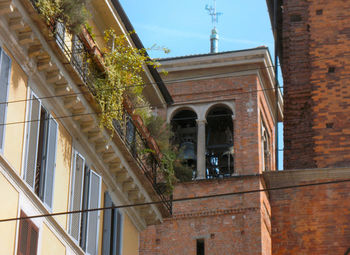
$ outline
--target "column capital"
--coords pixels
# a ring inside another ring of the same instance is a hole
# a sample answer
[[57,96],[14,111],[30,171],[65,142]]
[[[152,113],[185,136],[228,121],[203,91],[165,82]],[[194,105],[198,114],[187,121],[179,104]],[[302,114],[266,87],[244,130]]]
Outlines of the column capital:
[[207,124],[207,123],[206,119],[196,119],[197,124]]

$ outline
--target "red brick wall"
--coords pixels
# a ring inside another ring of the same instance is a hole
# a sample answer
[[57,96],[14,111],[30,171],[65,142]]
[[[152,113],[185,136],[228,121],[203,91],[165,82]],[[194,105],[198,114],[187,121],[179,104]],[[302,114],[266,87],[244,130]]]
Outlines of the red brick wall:
[[[262,223],[261,194],[257,193],[248,194],[213,198],[194,201],[178,202],[174,203],[173,217],[165,220],[162,224],[150,227],[145,231],[141,233],[140,244],[140,255],[158,255],[165,254],[178,255],[182,254],[191,255],[196,255],[196,239],[205,239],[205,254],[216,255],[228,254],[271,255],[271,242],[262,227]],[[232,192],[254,189],[260,188],[260,177],[235,177],[235,178],[220,180],[205,180],[179,184],[175,187],[174,198],[178,198],[192,196],[199,196]],[[266,206],[269,207],[268,201]],[[266,247],[262,247],[264,243]]]
[[[348,84],[350,71],[350,22],[346,22],[350,19],[350,2],[342,0],[327,1],[323,0],[312,1],[298,0],[288,0],[283,2],[283,59],[282,57],[284,84],[284,134],[285,138],[284,163],[285,169],[344,166],[350,165],[350,107]],[[328,73],[329,67],[335,67],[334,73]],[[297,18],[302,20],[292,22]]]
[[[282,70],[284,82],[284,169],[305,168],[311,168],[316,167],[313,152],[314,149],[312,123],[312,107],[313,103],[311,99],[312,87],[310,80],[310,61],[308,57],[310,45],[310,35],[307,31],[308,17],[308,1],[302,0],[294,0],[290,1],[284,1],[283,6],[283,47]],[[291,22],[292,15],[300,15],[301,21],[297,22]]]
[[[303,254],[345,254],[346,250],[350,248],[350,183],[331,184],[281,190],[270,191],[270,202],[272,210],[272,254],[276,255]],[[312,182],[314,183],[335,180],[331,172],[328,174],[328,178],[321,177],[317,178],[318,173],[316,173],[312,170],[304,170],[304,172],[311,171],[310,176],[314,175],[314,180],[310,181],[296,173],[292,174],[276,180],[272,181],[270,187],[293,185],[298,185]],[[338,176],[339,179],[349,179],[349,173],[345,177]],[[323,169],[317,171],[328,171]],[[275,173],[282,175],[284,173]]]
[[[246,75],[245,76],[218,78],[172,83],[167,84],[168,89],[173,98],[175,103],[179,103],[196,101],[196,103],[217,102],[219,105],[221,100],[233,101],[235,105],[235,109],[234,113],[235,117],[234,123],[235,173],[240,174],[246,174],[257,173],[261,168],[260,164],[261,160],[260,156],[260,119],[264,118],[266,123],[270,129],[272,142],[274,138],[274,126],[265,97],[259,92],[262,88],[258,80],[256,75]],[[176,80],[175,76],[170,75],[165,79]],[[272,166],[274,170],[274,164],[272,161]],[[273,149],[271,146],[271,153]],[[272,145],[275,143],[271,142]]]

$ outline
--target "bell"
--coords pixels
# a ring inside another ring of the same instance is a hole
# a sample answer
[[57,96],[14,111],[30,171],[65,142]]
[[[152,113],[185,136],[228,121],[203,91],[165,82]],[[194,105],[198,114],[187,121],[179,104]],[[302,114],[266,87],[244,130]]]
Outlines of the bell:
[[193,159],[191,160],[196,160],[195,148],[195,144],[193,142],[185,141],[187,142],[183,142],[180,146],[180,157],[184,160],[188,160]]

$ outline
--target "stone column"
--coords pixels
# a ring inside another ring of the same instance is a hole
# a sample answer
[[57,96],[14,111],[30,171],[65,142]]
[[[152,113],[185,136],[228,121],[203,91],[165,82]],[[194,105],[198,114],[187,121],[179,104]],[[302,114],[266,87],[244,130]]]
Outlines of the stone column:
[[205,137],[206,135],[205,130],[206,120],[196,120],[197,122],[197,179],[205,179],[206,177],[206,160],[205,153],[206,149],[205,142]]

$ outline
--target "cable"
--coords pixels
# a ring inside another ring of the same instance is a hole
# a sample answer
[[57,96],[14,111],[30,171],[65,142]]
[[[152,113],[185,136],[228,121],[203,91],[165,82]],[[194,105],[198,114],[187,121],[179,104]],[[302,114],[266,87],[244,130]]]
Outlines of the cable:
[[[185,197],[176,199],[161,201],[157,201],[141,203],[123,205],[107,207],[102,207],[89,209],[70,211],[61,212],[46,214],[37,215],[22,217],[10,218],[4,219],[0,219],[0,222],[5,222],[44,217],[64,215],[77,213],[81,213],[114,209],[134,207],[141,206],[145,206],[149,205],[160,204],[164,202],[173,202],[171,203],[190,201],[210,198],[230,196],[247,194],[264,192],[268,191],[272,191],[288,189],[301,188],[313,186],[323,185],[336,184],[350,182],[350,179],[344,179],[340,180],[305,184],[285,186],[272,188],[260,189],[251,190],[245,191],[224,193],[194,197]],[[253,176],[262,176],[262,174],[258,174],[256,175],[250,175]]]
[[[4,123],[0,123],[0,126],[5,126],[17,124],[22,124],[30,122],[36,122],[42,120],[57,119],[61,119],[73,117],[91,115],[96,115],[104,113],[113,112],[113,110],[111,111],[104,111],[88,113],[82,113],[69,115],[63,116],[56,116],[55,118],[51,117],[43,119],[34,120],[30,120],[14,122]],[[264,89],[254,90],[236,93],[234,93],[223,95],[221,96],[232,96],[236,95],[247,94],[255,92],[259,92],[263,91],[274,90],[274,88],[267,88],[269,89]],[[147,105],[143,105],[145,106],[138,106],[133,108],[137,109],[142,108],[146,108],[151,107]],[[206,97],[203,98],[203,97],[200,99],[209,99],[218,97],[218,95],[214,96]],[[157,105],[160,106],[164,106],[162,105]],[[152,106],[153,107],[158,107],[156,106]],[[117,110],[116,110],[114,111],[119,111]]]
[[[170,80],[163,83],[179,83],[188,81],[194,79],[210,77],[214,77],[218,75],[218,74],[214,74],[212,75],[208,75],[194,76],[182,79]],[[73,93],[61,95],[50,96],[38,98],[36,99],[48,99],[58,97],[63,97],[68,96],[66,97],[77,95],[91,93],[89,92],[75,92]],[[150,83],[134,84],[130,84],[129,86],[121,87],[124,88],[141,87],[145,87],[148,85],[157,85],[162,82],[148,82]],[[243,70],[224,73],[219,74],[220,75],[234,73],[246,71],[251,71],[261,69],[265,69],[275,67],[273,66],[266,66],[268,67],[263,67],[251,69],[245,69]],[[24,99],[22,100],[17,100],[4,102],[0,102],[0,106],[2,104],[9,104],[13,103],[24,102],[34,100],[32,99]],[[98,91],[113,90],[117,90],[113,88],[106,88],[104,89],[95,89]],[[283,87],[278,87],[281,88]]]
[[[213,75],[197,76],[189,77],[185,79],[172,80],[157,82],[153,82],[143,83],[138,85],[134,84],[132,84],[128,86],[124,88],[132,87],[152,85],[157,85],[160,83],[175,83],[187,81],[192,79],[210,77],[214,77],[218,75],[219,74],[215,74]],[[225,73],[220,74],[220,75],[224,74],[235,73],[246,71],[260,70],[264,69],[273,68],[275,67],[275,65],[271,65],[271,66],[252,68],[253,69],[244,69],[242,70]],[[39,99],[46,99],[58,97],[71,96],[81,94],[90,93],[88,92],[79,92],[77,93],[72,93],[65,95],[50,96],[46,97],[38,98]],[[34,99],[26,99],[24,100],[19,100],[3,102],[0,102],[0,106],[2,104],[8,104],[12,103],[23,102],[32,100]],[[308,60],[306,61],[296,61],[292,64],[308,63],[312,61],[313,60]],[[328,60],[333,59],[335,58],[321,58],[317,60]],[[276,65],[281,67],[281,63]],[[283,88],[283,86],[278,86],[279,88]],[[108,90],[110,89],[105,89]]]

